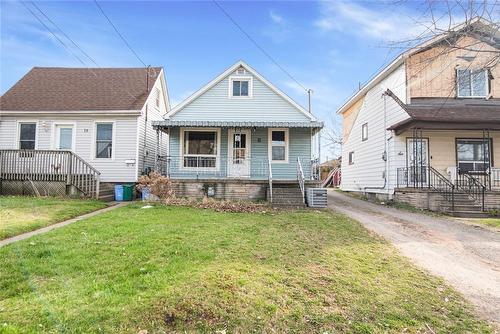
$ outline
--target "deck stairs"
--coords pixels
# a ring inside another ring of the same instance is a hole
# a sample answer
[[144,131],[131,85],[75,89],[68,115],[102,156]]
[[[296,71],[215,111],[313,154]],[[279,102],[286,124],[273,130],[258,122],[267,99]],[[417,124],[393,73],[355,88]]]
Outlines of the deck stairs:
[[283,184],[277,183],[272,186],[272,205],[276,207],[280,207],[301,208],[306,207],[304,201],[304,197],[298,184],[296,183],[289,183]]
[[110,202],[115,200],[114,191],[114,183],[109,183],[105,182],[107,183],[101,183],[100,188],[99,196],[99,200],[106,202]]

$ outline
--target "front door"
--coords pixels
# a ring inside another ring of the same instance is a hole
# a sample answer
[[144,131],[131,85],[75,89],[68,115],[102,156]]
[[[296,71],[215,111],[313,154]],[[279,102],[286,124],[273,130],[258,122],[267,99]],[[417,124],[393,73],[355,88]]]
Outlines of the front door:
[[427,184],[427,176],[428,172],[429,160],[428,139],[424,138],[419,139],[409,138],[407,140],[407,153],[408,160],[407,162],[409,183]]
[[228,176],[230,177],[239,178],[250,177],[250,141],[251,133],[249,129],[241,130],[236,130],[230,129],[228,132]]
[[73,143],[73,125],[62,124],[58,124],[57,126],[56,124],[56,149],[61,150],[68,150],[72,151],[74,150]]

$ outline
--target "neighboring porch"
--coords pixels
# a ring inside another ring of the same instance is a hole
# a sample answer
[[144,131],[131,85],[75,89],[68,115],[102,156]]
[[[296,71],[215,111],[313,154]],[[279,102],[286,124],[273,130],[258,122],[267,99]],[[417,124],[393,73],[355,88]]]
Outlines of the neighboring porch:
[[[500,132],[495,129],[469,130],[444,130],[416,128],[402,133],[398,137],[405,161],[399,161],[398,166],[405,165],[396,169],[396,184],[395,197],[412,201],[414,205],[421,201],[426,208],[456,214],[457,212],[470,215],[474,212],[482,212],[500,209],[500,168],[495,167],[500,165]],[[432,193],[438,195],[426,194],[422,193]]]

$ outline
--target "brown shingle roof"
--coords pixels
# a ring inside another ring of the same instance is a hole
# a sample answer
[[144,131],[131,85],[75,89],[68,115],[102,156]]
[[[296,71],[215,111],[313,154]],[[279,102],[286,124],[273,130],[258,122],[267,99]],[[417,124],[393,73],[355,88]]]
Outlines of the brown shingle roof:
[[[147,86],[147,68],[60,68],[34,67],[20,80],[0,98],[0,110],[13,111],[69,111],[90,110],[94,111],[103,110],[140,110],[144,104],[148,95]],[[149,90],[152,87],[162,68],[154,67],[149,70]]]

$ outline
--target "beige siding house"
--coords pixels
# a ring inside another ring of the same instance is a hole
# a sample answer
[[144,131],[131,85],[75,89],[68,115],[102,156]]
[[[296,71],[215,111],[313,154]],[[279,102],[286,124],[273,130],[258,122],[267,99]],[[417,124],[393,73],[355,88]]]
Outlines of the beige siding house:
[[472,215],[477,212],[500,208],[500,105],[500,36],[492,23],[476,19],[453,29],[451,33],[441,35],[402,54],[348,100],[338,111],[343,117],[342,178],[341,189],[348,191],[363,192],[385,198],[395,198],[422,207]]

